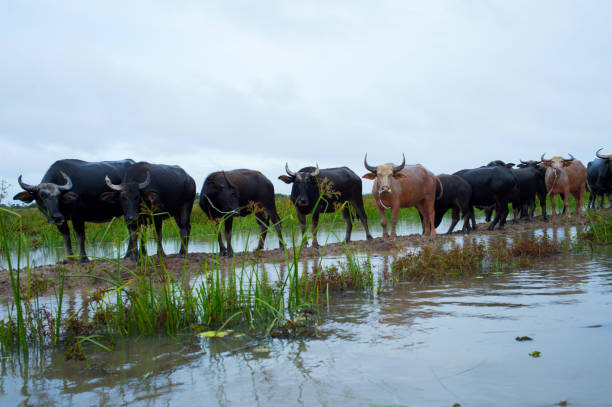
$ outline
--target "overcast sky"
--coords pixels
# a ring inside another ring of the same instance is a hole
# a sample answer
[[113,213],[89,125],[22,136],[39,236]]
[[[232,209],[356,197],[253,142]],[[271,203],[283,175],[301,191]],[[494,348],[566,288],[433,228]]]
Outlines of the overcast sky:
[[[11,196],[18,191],[17,176],[23,173],[25,182],[37,184],[50,164],[65,157],[95,161],[127,158],[180,165],[197,180],[198,192],[207,173],[221,169],[248,168],[260,170],[273,181],[277,192],[288,193],[291,188],[277,179],[287,160],[293,170],[319,162],[320,168],[346,165],[363,176],[363,156],[367,151],[370,163],[399,162],[404,151],[408,163],[421,163],[436,174],[478,166],[494,159],[514,161],[570,152],[587,164],[599,147],[612,154],[612,1],[359,1],[355,0],[295,1],[51,1],[3,0],[0,4],[0,177],[12,184]],[[364,190],[370,191],[372,181],[364,180]]]

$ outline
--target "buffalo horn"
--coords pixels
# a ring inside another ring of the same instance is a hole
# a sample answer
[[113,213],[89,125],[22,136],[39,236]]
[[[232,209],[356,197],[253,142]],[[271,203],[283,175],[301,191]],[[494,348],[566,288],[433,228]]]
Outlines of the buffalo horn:
[[66,179],[66,183],[64,185],[60,186],[58,186],[58,189],[63,191],[67,191],[71,189],[73,185],[72,186],[72,182],[68,175],[66,174],[62,171],[60,171],[61,175]]
[[400,171],[404,168],[405,164],[405,156],[406,155],[402,154],[403,155],[403,159],[402,163],[398,166],[394,166],[393,168],[393,172],[394,174],[399,171]]
[[546,153],[542,154],[540,161],[543,162],[549,162],[553,160],[549,159],[548,160],[544,158],[545,154]]
[[18,182],[21,187],[25,190],[32,193],[36,193],[37,192],[39,187],[30,185],[23,182],[22,181],[22,176],[21,174],[18,178]]
[[319,175],[320,170],[317,162],[316,167],[315,171],[311,174],[316,177],[317,176]]
[[608,159],[612,158],[612,154],[610,155],[602,155],[598,153],[604,148],[599,148],[601,149],[597,150],[596,155],[599,158],[604,159]]
[[520,158],[520,163],[526,165],[530,164],[528,163],[530,162],[526,162],[521,159]]
[[113,184],[108,176],[105,176],[105,181],[108,187],[116,191],[121,191],[123,188],[121,184],[117,185]]
[[288,166],[288,163],[286,163],[285,169],[288,175],[292,177],[295,177],[296,175],[296,173],[291,171]]
[[370,166],[367,162],[367,152],[364,159],[364,165],[367,170],[375,174],[376,174],[377,170],[377,168],[373,166]]
[[147,175],[145,180],[142,182],[138,184],[138,188],[141,190],[145,188],[150,185],[151,180],[151,176],[150,171],[147,171]]
[[567,159],[564,158],[565,161],[573,161],[576,159],[569,153],[568,153],[571,158]]

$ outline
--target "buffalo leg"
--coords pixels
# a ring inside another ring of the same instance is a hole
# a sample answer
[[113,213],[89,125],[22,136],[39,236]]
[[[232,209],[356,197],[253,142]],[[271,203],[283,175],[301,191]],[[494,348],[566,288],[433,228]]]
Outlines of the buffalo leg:
[[[163,249],[162,242],[163,238],[162,234],[162,230],[163,220],[161,216],[154,216],[154,224],[156,233],[157,247],[157,252],[158,256],[165,257],[166,255]],[[181,249],[182,247],[182,241],[181,243]]]
[[567,190],[562,194],[561,194],[563,201],[563,210],[562,214],[566,214],[566,212],[568,216],[570,215],[569,206],[569,197],[570,195],[569,190]]
[[351,235],[352,231],[352,222],[351,217],[350,210],[348,205],[345,205],[342,210],[342,214],[346,223],[346,232],[344,241],[348,243],[350,240]]
[[315,209],[315,211],[313,212],[311,229],[313,234],[312,247],[316,248],[320,247],[319,246],[317,239],[318,224],[319,220],[319,215],[320,215],[319,211]]
[[399,202],[394,201],[392,205],[391,220],[390,219],[391,225],[391,238],[393,238],[397,237],[396,230],[396,226],[398,218],[400,207]]
[[351,202],[351,204],[357,215],[366,233],[366,239],[368,240],[372,240],[373,238],[369,231],[368,223],[363,204],[363,200],[356,202]]
[[[460,212],[459,208],[455,207],[453,207],[451,211],[452,221],[450,226],[447,232],[447,234],[451,234],[459,220],[460,216]],[[437,212],[436,215],[437,217]]]
[[219,254],[222,256],[227,256],[227,250],[222,238],[222,235],[219,221],[217,218],[216,222],[217,228],[217,234],[219,246]]
[[376,205],[381,219],[382,235],[383,238],[387,238],[389,237],[387,229],[387,224],[388,222],[386,214],[384,209],[381,205],[379,201],[380,200],[376,200]]
[[266,216],[264,212],[256,212],[255,215],[260,228],[260,232],[258,245],[256,250],[259,251],[263,249],[267,232],[269,225],[269,220],[267,216]]
[[557,215],[556,210],[556,195],[551,194],[550,196],[551,202],[551,212],[552,216],[556,216]]
[[79,262],[84,263],[88,261],[85,249],[85,227],[83,221],[73,221],[73,226],[78,243],[79,247]]
[[180,211],[179,215],[175,217],[175,221],[180,230],[181,246],[179,254],[184,255],[187,253],[188,248],[191,229],[190,217],[191,215],[192,205],[189,204],[184,206]]
[[69,227],[67,221],[64,221],[62,224],[57,226],[58,229],[61,234],[65,244],[66,250],[68,256],[73,256],[73,253],[71,240]]
[[229,217],[225,219],[225,237],[227,245],[227,256],[229,257],[233,257],[233,249],[231,243],[232,234],[233,220],[233,216],[229,216]]
[[[503,228],[503,224],[500,221],[500,219],[504,211],[504,209],[502,205],[502,203],[498,197],[495,197],[495,216],[490,224],[488,228],[488,230],[493,230],[497,224],[499,222],[500,222],[500,228]],[[506,205],[505,211],[507,212],[508,211],[507,202]]]
[[297,214],[301,229],[302,241],[304,242],[303,245],[306,246],[308,245],[308,241],[305,237],[306,231],[306,214],[298,210],[297,209]]

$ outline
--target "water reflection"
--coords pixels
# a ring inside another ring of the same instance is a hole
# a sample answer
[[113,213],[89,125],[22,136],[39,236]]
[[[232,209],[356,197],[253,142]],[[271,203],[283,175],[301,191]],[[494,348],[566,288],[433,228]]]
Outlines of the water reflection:
[[[529,270],[492,275],[482,279],[459,279],[440,285],[397,284],[393,289],[374,296],[355,293],[343,293],[333,297],[328,311],[322,310],[319,338],[275,339],[252,336],[205,339],[190,334],[175,338],[138,338],[118,343],[115,351],[108,353],[87,347],[88,362],[63,361],[63,352],[31,356],[27,362],[15,357],[0,360],[0,404],[5,405],[29,405],[70,404],[78,405],[169,404],[286,406],[291,405],[408,405],[449,406],[455,403],[479,406],[553,405],[564,400],[575,405],[606,405],[612,396],[608,373],[612,360],[612,303],[609,299],[612,285],[612,249],[605,249],[590,255],[561,255],[550,258]],[[383,272],[393,259],[387,255],[375,258],[375,270]],[[78,310],[84,299],[79,294],[71,296],[69,308]],[[528,335],[535,341],[518,343],[514,337]],[[534,349],[543,353],[539,360],[528,356]],[[311,261],[300,262],[301,270],[312,268]],[[276,266],[280,276],[288,271]]]

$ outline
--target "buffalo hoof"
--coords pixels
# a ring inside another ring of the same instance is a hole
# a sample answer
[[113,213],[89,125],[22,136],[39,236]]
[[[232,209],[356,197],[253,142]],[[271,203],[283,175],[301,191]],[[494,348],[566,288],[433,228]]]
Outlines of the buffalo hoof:
[[81,256],[79,259],[79,263],[82,264],[84,264],[90,262],[90,260],[85,256]]
[[373,240],[373,238],[369,233],[366,237],[367,240]]
[[318,249],[320,247],[317,241],[313,241],[312,243],[312,247],[316,249]]

